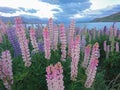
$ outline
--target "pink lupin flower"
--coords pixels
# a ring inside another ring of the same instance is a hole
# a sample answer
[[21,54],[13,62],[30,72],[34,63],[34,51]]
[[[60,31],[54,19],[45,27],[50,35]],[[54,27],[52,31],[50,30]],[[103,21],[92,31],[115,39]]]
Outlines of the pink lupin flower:
[[0,32],[2,35],[6,34],[6,29],[7,31],[6,26],[7,25],[3,24],[5,23],[0,20],[1,29]]
[[98,64],[99,60],[98,62],[98,58],[97,60],[94,56],[91,60],[90,65],[89,63],[90,67],[89,65],[90,70],[87,76],[87,81],[86,79],[85,86],[86,88],[90,88],[92,85],[94,81],[95,77]]
[[49,45],[51,45],[51,49],[53,49],[53,40],[54,36],[52,35],[54,35],[53,26],[53,19],[51,17],[48,22],[48,29],[50,33],[50,40],[51,44]]
[[53,65],[48,66],[46,69],[47,74],[46,77],[47,82],[48,90],[64,90],[64,85],[63,76],[62,72],[63,74],[63,69],[61,64],[59,61],[58,63],[53,66]]
[[66,35],[65,31],[64,24],[61,24],[60,27],[60,35],[61,47],[61,53],[62,51],[61,60],[64,61],[65,61],[66,55],[66,46],[67,48],[66,43],[67,45],[66,39]]
[[104,44],[104,51],[106,51],[107,47],[107,46],[106,42],[108,41],[104,41],[103,46]]
[[6,89],[8,90],[12,90],[11,86],[13,83],[13,78],[12,65],[11,55],[9,51],[7,50],[3,52],[2,51],[2,55],[0,61],[0,78],[3,82],[5,86]]
[[50,37],[49,32],[47,27],[45,28],[44,28],[43,32],[44,44],[45,56],[46,59],[50,59],[51,53],[50,49],[51,51],[50,46]]
[[53,49],[56,50],[57,50],[58,40],[58,29],[57,25],[54,25],[54,29],[53,27],[54,33],[54,37],[53,42],[54,46]]
[[98,62],[98,58],[100,57],[99,46],[99,44],[97,43],[95,43],[92,49],[92,53],[90,61],[86,71],[87,77],[87,81],[86,79],[85,86],[86,88],[90,88],[92,85],[93,84],[96,73],[97,68],[99,60]]
[[16,28],[16,32],[20,46],[22,54],[23,61],[25,62],[25,66],[28,67],[31,65],[31,59],[29,50],[28,45],[28,41],[26,37],[25,30],[22,24],[22,21],[20,17],[17,17],[15,20]]
[[54,64],[56,65],[54,66],[56,71],[56,75],[55,76],[57,77],[55,77],[57,80],[57,86],[55,85],[57,88],[56,90],[64,90],[64,86],[63,75],[63,68],[60,62],[56,63],[58,64]]
[[69,38],[68,41],[69,39],[68,44],[68,55],[71,56],[71,42],[73,38],[74,40],[75,30],[75,22],[76,21],[72,20],[70,26],[68,38]]
[[53,77],[54,79],[52,72],[53,74],[54,68],[54,67],[55,66],[51,65],[47,67],[46,70],[47,73],[46,78],[48,89],[49,90],[53,90],[54,86],[53,88],[53,82],[54,84]]
[[84,60],[82,64],[83,67],[86,68],[87,68],[89,61],[91,49],[91,45],[89,45],[85,47],[84,54]]
[[80,36],[78,36],[74,39],[76,40],[72,40],[71,45],[72,45],[71,50],[71,55],[72,59],[71,66],[71,80],[75,81],[77,76],[78,70],[78,64],[80,56],[79,53],[80,55]]
[[119,44],[120,43],[116,42],[116,52],[119,52]]
[[32,45],[34,49],[33,51],[35,51],[37,53],[39,49],[38,46],[38,44],[36,40],[36,35],[35,37],[36,34],[34,29],[32,27],[30,30],[30,37]]

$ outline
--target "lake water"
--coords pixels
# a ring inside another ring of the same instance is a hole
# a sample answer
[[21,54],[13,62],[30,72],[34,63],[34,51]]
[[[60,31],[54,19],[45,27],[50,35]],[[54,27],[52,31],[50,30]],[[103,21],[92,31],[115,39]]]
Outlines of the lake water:
[[[76,23],[76,27],[84,28],[85,26],[89,29],[97,28],[96,29],[98,30],[103,29],[105,25],[107,28],[108,28],[113,25],[113,22],[91,22],[89,23]],[[115,25],[116,27],[120,29],[120,22],[116,22]],[[34,24],[33,26],[36,28],[38,28],[38,24]],[[27,27],[31,27],[32,26],[31,24],[27,24]],[[41,25],[45,26],[47,25],[43,24]]]
[[[113,22],[92,22],[90,23],[77,23],[77,27],[83,28],[85,26],[89,29],[95,28],[95,26],[97,30],[104,28],[105,25],[107,28],[108,28],[113,25]],[[120,29],[120,22],[116,22],[115,25],[116,27]]]

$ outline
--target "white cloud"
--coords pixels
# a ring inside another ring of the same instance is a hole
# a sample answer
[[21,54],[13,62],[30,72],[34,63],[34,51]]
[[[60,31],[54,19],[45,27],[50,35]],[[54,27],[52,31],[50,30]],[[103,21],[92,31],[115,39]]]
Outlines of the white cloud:
[[107,7],[115,5],[120,4],[120,0],[90,0],[90,1],[92,4],[90,8],[92,10],[103,9]]
[[57,8],[58,9],[60,9],[58,5],[53,5],[43,2],[36,0],[0,0],[0,7],[9,7],[17,9],[19,9],[19,7],[22,7],[28,9],[34,8],[32,9],[38,10],[37,13],[32,13],[34,14],[23,12],[21,12],[17,11],[16,13],[12,14],[0,13],[0,15],[9,16],[15,16],[21,14],[25,14],[30,15],[28,14],[32,15],[37,16],[41,18],[48,18],[53,17],[53,14],[57,12],[53,11],[50,10]]
[[85,16],[78,14],[76,14],[73,16],[69,18],[72,19],[83,18]]

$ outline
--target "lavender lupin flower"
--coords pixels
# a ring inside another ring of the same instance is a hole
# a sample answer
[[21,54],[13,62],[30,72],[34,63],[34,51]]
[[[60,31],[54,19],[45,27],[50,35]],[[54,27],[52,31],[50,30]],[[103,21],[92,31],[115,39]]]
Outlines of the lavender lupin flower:
[[7,35],[9,40],[13,47],[14,51],[14,56],[16,56],[21,55],[21,51],[19,43],[17,39],[16,32],[15,33],[15,28],[11,27],[9,27],[7,31]]
[[43,42],[39,42],[38,44],[39,52],[44,52],[44,43]]

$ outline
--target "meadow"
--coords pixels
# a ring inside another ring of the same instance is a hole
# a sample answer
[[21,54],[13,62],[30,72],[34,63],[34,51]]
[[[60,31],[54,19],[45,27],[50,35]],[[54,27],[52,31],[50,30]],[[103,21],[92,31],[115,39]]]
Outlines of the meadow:
[[120,53],[119,49],[120,43],[120,30],[115,25],[111,25],[111,27],[104,27],[99,30],[95,28],[91,29],[87,29],[87,27],[81,28],[76,27],[74,19],[73,21],[72,19],[68,27],[63,24],[56,25],[51,17],[46,27],[36,29],[35,30],[33,26],[29,31],[24,25],[21,18],[17,17],[15,20],[15,26],[10,23],[6,24],[0,20],[0,90],[120,90]]

